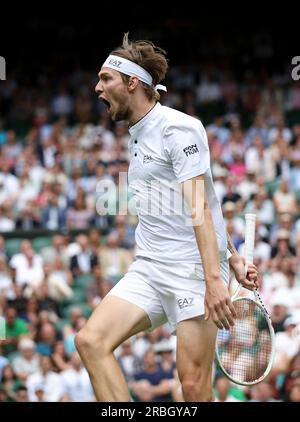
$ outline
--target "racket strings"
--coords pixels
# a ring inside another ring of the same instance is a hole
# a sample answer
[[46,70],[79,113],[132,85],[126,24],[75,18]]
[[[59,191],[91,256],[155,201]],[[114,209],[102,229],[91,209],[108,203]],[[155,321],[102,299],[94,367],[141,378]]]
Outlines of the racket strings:
[[245,298],[234,302],[237,313],[235,324],[229,331],[225,330],[219,330],[217,342],[219,362],[227,374],[233,379],[241,383],[251,383],[260,379],[267,370],[272,350],[272,340],[264,311],[253,301]]

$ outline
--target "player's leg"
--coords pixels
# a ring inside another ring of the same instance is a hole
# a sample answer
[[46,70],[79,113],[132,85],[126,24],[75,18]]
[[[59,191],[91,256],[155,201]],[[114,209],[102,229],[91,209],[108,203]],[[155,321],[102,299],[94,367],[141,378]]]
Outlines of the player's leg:
[[202,401],[213,401],[212,378],[212,372],[215,350],[215,345],[217,328],[212,321],[205,321],[203,315],[195,318],[185,320],[178,323],[177,328],[177,367],[179,378],[181,382],[185,401],[193,401],[197,402]]
[[140,331],[147,329],[152,325],[146,312],[139,307],[117,296],[109,295],[99,304],[82,330],[76,335],[75,342],[82,360],[89,374],[97,400],[107,402],[130,401],[130,397],[125,379],[113,353],[114,350],[126,339]]
[[85,326],[76,337],[76,346],[89,373],[96,397],[100,401],[129,401],[130,397],[122,372],[112,352],[125,340],[138,332],[161,325],[167,320],[157,293],[149,283],[151,272],[151,263],[137,260],[131,266],[126,274],[113,288],[95,310]]
[[[192,264],[183,263],[175,265],[169,266],[165,269],[160,265],[160,275],[159,282],[161,301],[170,322],[177,334],[177,365],[178,373],[182,386],[184,397],[186,401],[209,401],[213,399],[212,392],[212,367],[213,365],[217,328],[213,322],[204,320],[205,284],[203,270],[200,264]],[[224,282],[228,282],[229,267],[227,259],[221,262],[220,270]]]

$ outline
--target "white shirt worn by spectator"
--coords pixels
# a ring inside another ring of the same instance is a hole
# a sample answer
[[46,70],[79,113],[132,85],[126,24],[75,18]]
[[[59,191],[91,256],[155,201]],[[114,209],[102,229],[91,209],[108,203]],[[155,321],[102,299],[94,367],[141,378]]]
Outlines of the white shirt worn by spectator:
[[51,402],[56,402],[60,399],[64,392],[63,383],[61,377],[57,374],[51,371],[45,376],[40,372],[30,375],[27,380],[26,385],[28,390],[28,394],[30,401],[34,402],[38,402],[35,392],[36,387],[42,385],[44,389],[46,401]]
[[6,232],[13,231],[15,228],[15,222],[11,219],[8,218],[4,216],[2,217],[0,217],[0,232]]
[[26,359],[22,356],[17,356],[17,357],[13,359],[12,365],[14,370],[17,374],[20,373],[24,373],[30,376],[31,375],[37,373],[39,370],[39,358],[36,354],[31,360]]
[[78,372],[73,368],[69,368],[71,369],[64,370],[60,375],[62,382],[65,394],[66,394],[70,397],[72,401],[77,402],[89,402],[94,400],[94,396],[93,391],[87,371],[82,367]]
[[7,298],[9,297],[13,290],[13,285],[12,280],[9,274],[5,272],[0,272],[0,296],[2,295]]
[[9,264],[12,269],[13,267],[16,271],[16,281],[18,285],[23,285],[29,283],[32,279],[37,280],[42,279],[44,274],[43,271],[43,261],[41,256],[37,254],[34,255],[33,260],[32,266],[29,266],[28,260],[24,254],[18,253],[13,256]]

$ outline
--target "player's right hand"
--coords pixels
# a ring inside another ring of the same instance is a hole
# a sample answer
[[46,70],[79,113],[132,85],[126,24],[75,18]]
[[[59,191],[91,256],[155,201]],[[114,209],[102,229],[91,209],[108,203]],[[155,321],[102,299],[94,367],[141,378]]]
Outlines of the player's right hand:
[[232,303],[227,286],[225,284],[221,278],[209,283],[208,282],[206,286],[205,301],[205,320],[211,318],[216,325],[220,329],[225,329],[229,330],[230,326],[234,326],[234,320],[236,317],[236,311]]

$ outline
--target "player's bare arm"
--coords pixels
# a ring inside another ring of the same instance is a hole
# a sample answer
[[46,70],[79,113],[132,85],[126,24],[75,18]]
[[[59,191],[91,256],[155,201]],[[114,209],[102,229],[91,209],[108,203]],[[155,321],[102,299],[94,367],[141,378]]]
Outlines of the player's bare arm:
[[205,302],[205,320],[211,318],[220,329],[224,328],[229,329],[230,325],[234,325],[234,320],[236,313],[231,301],[228,289],[221,278],[220,271],[220,262],[219,253],[216,235],[211,213],[207,200],[205,192],[204,193],[204,199],[199,197],[199,185],[204,183],[204,176],[201,175],[193,178],[183,183],[184,198],[190,208],[192,217],[194,231],[202,262],[205,278],[206,287]]

